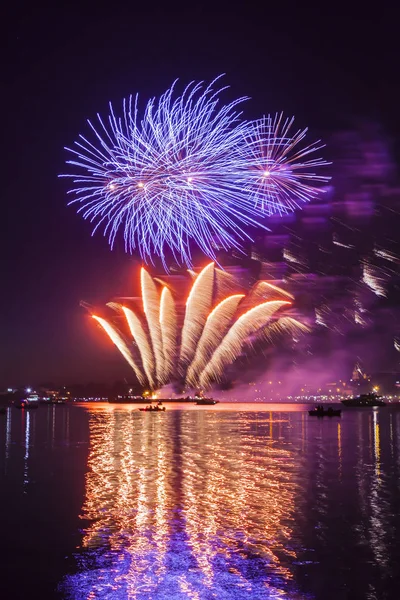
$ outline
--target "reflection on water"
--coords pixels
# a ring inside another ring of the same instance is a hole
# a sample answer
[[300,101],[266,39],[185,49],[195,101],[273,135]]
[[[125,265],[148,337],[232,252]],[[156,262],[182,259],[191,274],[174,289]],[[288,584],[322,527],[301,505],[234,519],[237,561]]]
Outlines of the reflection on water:
[[1,598],[30,598],[34,592],[42,600],[145,599],[228,600],[281,598],[327,600],[397,600],[400,582],[400,406],[373,410],[344,410],[341,419],[312,419],[302,407],[227,405],[208,408],[169,406],[164,414],[141,413],[133,408],[106,405],[79,407],[41,407],[32,413],[9,408],[0,418],[0,440]]
[[159,415],[113,410],[90,413],[90,445],[85,499],[81,517],[90,524],[85,528],[83,547],[89,549],[92,570],[80,574],[74,584],[75,597],[90,598],[220,598],[275,598],[288,597],[293,589],[292,574],[288,566],[297,557],[292,528],[299,464],[295,459],[294,449],[273,432],[288,424],[263,413],[255,420],[244,415],[218,414],[202,411],[174,411]]
[[24,466],[24,493],[26,493],[26,487],[29,481],[28,476],[28,467],[29,451],[30,435],[31,415],[30,411],[24,411],[25,423],[25,443]]
[[5,466],[7,469],[7,466],[9,458],[10,451],[11,437],[11,407],[8,407],[6,411],[6,422],[5,443]]

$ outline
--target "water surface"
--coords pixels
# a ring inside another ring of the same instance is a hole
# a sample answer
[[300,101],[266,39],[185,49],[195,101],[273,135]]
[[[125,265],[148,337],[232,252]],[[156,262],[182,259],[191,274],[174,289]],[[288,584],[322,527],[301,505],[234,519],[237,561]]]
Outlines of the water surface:
[[4,598],[117,599],[276,599],[397,599],[400,581],[400,409],[344,409],[341,419],[311,419],[302,405],[221,404],[214,407],[168,405],[165,414],[140,413],[137,408],[104,404],[42,407],[29,413],[11,408],[0,419],[0,495],[2,554],[2,588],[8,590]]

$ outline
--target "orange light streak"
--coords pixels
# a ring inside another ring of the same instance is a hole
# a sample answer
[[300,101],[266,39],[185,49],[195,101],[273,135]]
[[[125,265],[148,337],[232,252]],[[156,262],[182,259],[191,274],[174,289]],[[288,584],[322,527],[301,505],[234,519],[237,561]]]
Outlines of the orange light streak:
[[197,277],[192,287],[187,300],[184,322],[182,332],[182,339],[180,353],[180,363],[187,366],[193,360],[195,353],[197,344],[203,330],[208,315],[211,309],[213,297],[214,271],[214,263],[212,262],[203,269]]
[[171,293],[167,287],[164,287],[161,294],[160,309],[160,323],[164,360],[164,374],[165,380],[168,380],[172,375],[176,368],[177,352],[177,318],[175,302]]
[[144,370],[148,379],[150,388],[153,389],[157,387],[155,381],[155,366],[154,355],[146,333],[144,330],[139,318],[137,316],[132,310],[122,305],[121,307],[124,313],[132,336],[138,347],[142,361]]
[[152,278],[146,270],[142,266],[141,273],[141,287],[144,312],[147,320],[155,358],[156,375],[159,384],[164,382],[164,361],[160,325],[160,298],[155,284]]
[[145,385],[145,379],[141,370],[134,360],[132,355],[126,343],[119,332],[110,324],[104,319],[95,315],[91,315],[102,327],[105,330],[109,337],[124,357],[125,359],[134,371],[137,378],[139,382],[143,385]]
[[233,317],[244,294],[237,294],[228,297],[221,301],[211,312],[208,317],[197,347],[194,359],[188,369],[187,374],[187,380],[190,385],[194,386],[198,385],[198,375],[202,372],[211,356],[226,334],[232,322]]
[[249,310],[237,320],[228,332],[214,353],[211,359],[201,374],[199,380],[202,387],[208,385],[212,379],[219,378],[225,366],[234,360],[238,357],[248,336],[267,324],[272,317],[282,306],[292,304],[287,301],[268,301]]

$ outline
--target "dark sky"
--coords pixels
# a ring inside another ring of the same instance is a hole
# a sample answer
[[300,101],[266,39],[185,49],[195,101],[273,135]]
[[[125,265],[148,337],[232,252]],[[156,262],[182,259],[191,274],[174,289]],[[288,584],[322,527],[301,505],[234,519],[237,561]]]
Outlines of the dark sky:
[[77,135],[85,129],[85,119],[107,111],[108,100],[117,104],[126,94],[139,92],[143,100],[163,92],[177,76],[184,81],[210,79],[223,72],[231,89],[228,100],[245,94],[252,97],[245,108],[245,116],[251,118],[280,109],[297,116],[299,125],[307,125],[317,134],[338,129],[360,116],[379,121],[394,138],[400,132],[398,67],[399,63],[397,16],[388,4],[348,3],[242,3],[211,6],[188,2],[185,9],[174,5],[141,2],[111,3],[103,10],[96,4],[65,5],[13,2],[1,16],[2,131],[1,304],[0,386],[52,380],[59,382],[111,380],[131,374],[129,369],[79,308],[79,300],[103,301],[114,295],[131,294],[136,261],[119,250],[111,252],[100,232],[92,239],[89,227],[66,202],[67,183],[56,176],[66,171],[64,146],[72,144]]

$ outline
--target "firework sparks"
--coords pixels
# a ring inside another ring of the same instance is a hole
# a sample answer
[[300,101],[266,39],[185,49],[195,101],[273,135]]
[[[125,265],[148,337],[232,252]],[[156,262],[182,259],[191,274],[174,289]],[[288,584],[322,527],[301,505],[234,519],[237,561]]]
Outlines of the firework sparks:
[[[176,302],[170,289],[163,285],[161,296],[152,277],[142,268],[141,277],[144,315],[138,315],[131,309],[116,303],[110,303],[112,308],[119,311],[125,318],[132,340],[128,342],[114,326],[104,319],[95,317],[133,369],[141,384],[155,389],[178,378],[191,387],[209,387],[215,380],[220,380],[225,368],[234,362],[253,337],[259,335],[271,343],[276,336],[286,334],[291,336],[306,331],[306,327],[293,318],[281,315],[282,311],[293,303],[287,299],[289,293],[268,282],[258,282],[256,289],[264,288],[264,293],[258,299],[252,298],[252,306],[243,314],[241,304],[247,300],[245,293],[229,295],[215,305],[214,292],[217,270],[212,262],[198,274],[193,284],[186,303],[185,313],[180,320]],[[134,359],[132,342],[138,347],[141,363]],[[279,298],[265,300],[266,293]],[[182,329],[180,349],[178,333]]]
[[203,269],[196,279],[193,285],[188,298],[186,306],[185,318],[183,328],[180,358],[180,362],[185,366],[191,362],[195,353],[197,343],[200,337],[212,305],[213,295],[214,271],[214,263],[211,263]]
[[296,256],[292,251],[287,248],[284,248],[283,253],[283,258],[290,263],[295,264],[297,264],[303,267],[307,267],[307,261],[301,257]]
[[325,309],[322,305],[322,307],[316,308],[315,311],[315,322],[316,324],[324,327],[328,327],[328,325],[325,319]]
[[309,327],[303,323],[292,317],[281,317],[281,318],[269,325],[263,329],[261,335],[266,338],[270,342],[274,342],[275,339],[280,337],[285,333],[289,333],[292,337],[295,342],[298,341],[295,337],[297,333],[306,333],[310,331]]
[[359,312],[355,311],[354,316],[354,322],[358,325],[364,326],[368,323],[367,322]]
[[165,377],[168,382],[173,373],[176,360],[177,344],[177,318],[175,302],[170,290],[166,287],[163,287],[160,304],[160,324],[162,337],[164,361],[165,361]]
[[362,281],[378,296],[382,297],[386,297],[387,295],[385,284],[385,280],[382,276],[382,272],[378,275],[377,270],[378,269],[364,261],[363,266],[363,270]]
[[294,300],[294,296],[292,294],[285,290],[277,286],[266,281],[261,281],[257,287],[257,291],[265,296],[268,294],[272,294],[273,293],[281,295],[286,297],[290,299],[290,300]]
[[354,245],[340,241],[340,240],[336,233],[333,234],[333,238],[332,240],[334,245],[336,245],[336,246],[348,249],[354,249]]
[[331,178],[316,174],[315,169],[329,164],[321,158],[309,158],[310,155],[324,147],[319,141],[302,146],[307,133],[307,129],[291,132],[295,117],[285,118],[282,112],[254,122],[252,131],[250,149],[253,154],[253,168],[254,186],[251,190],[251,196],[256,207],[260,208],[261,212],[267,215],[277,214],[285,214],[293,211],[300,207],[302,203],[310,201],[321,193],[320,183],[326,183]]
[[133,340],[137,345],[141,356],[143,367],[151,388],[153,388],[155,384],[156,373],[155,372],[155,364],[153,352],[146,333],[145,332],[140,320],[132,310],[124,306],[121,306],[126,318]]
[[385,259],[385,260],[396,264],[400,264],[400,257],[393,253],[383,248],[375,248],[374,250],[374,254],[378,257]]
[[201,373],[226,334],[232,322],[233,317],[244,294],[237,294],[224,299],[212,310],[208,317],[198,344],[195,356],[187,373],[187,380],[190,385],[194,386],[199,385],[195,375]]
[[242,120],[238,107],[246,98],[240,98],[226,105],[221,104],[220,96],[225,88],[214,90],[216,80],[207,86],[197,83],[188,85],[181,96],[175,97],[174,85],[157,99],[151,99],[140,115],[137,96],[123,101],[122,113],[119,117],[111,105],[108,119],[104,120],[98,114],[96,123],[88,122],[91,132],[89,137],[81,136],[72,148],[66,148],[73,156],[68,162],[77,173],[62,175],[72,179],[73,204],[79,204],[78,212],[95,224],[93,232],[102,227],[112,247],[118,233],[122,229],[127,253],[137,250],[145,261],[152,261],[154,255],[159,256],[165,266],[169,251],[178,262],[192,265],[191,241],[215,261],[215,247],[240,250],[244,242],[251,239],[247,231],[249,226],[264,227],[260,221],[266,215],[291,212],[301,204],[314,198],[321,190],[317,186],[329,178],[314,174],[314,169],[327,164],[321,159],[308,159],[309,155],[322,147],[312,143],[300,149],[307,130],[291,134],[293,119],[284,119],[282,115],[251,122]]
[[285,305],[290,305],[290,302],[284,301],[269,301],[253,308],[239,318],[232,326],[216,350],[205,368],[201,373],[199,379],[201,387],[208,387],[213,379],[219,379],[227,365],[231,364],[239,355],[245,343],[250,335],[255,333],[268,322],[277,310]]
[[160,299],[154,280],[143,267],[141,270],[141,286],[144,312],[149,326],[150,335],[156,361],[156,374],[158,381],[164,381],[164,358],[160,324]]
[[101,326],[106,332],[112,341],[124,357],[128,363],[132,368],[139,382],[144,385],[146,381],[144,374],[133,358],[132,353],[129,348],[127,344],[120,333],[110,324],[106,320],[95,315],[91,315]]

